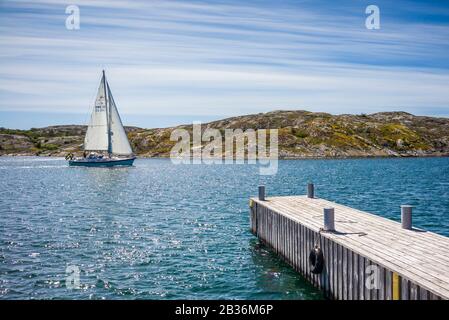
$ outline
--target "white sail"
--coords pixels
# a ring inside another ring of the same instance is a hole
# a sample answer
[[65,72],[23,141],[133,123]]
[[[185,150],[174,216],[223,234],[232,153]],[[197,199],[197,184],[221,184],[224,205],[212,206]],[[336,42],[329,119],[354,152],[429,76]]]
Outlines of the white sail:
[[104,151],[108,150],[108,118],[106,102],[105,97],[105,90],[104,86],[105,80],[103,75],[97,94],[94,107],[89,124],[87,130],[84,142],[84,149],[92,151]]
[[132,150],[124,128],[119,114],[113,98],[108,84],[107,84],[109,109],[111,113],[110,115],[111,137],[111,153],[118,155],[128,155],[132,154]]

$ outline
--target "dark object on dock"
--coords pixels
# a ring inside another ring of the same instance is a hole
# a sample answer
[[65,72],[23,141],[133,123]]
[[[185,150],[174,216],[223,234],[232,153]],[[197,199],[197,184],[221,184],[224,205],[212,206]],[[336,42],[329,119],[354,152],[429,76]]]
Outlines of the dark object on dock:
[[[411,222],[411,207],[402,207],[402,224],[394,221],[319,198],[306,196],[265,197],[263,201],[252,197],[250,202],[251,230],[260,240],[283,258],[315,286],[323,290],[326,296],[333,299],[350,300],[432,300],[449,299],[449,238],[412,227]],[[317,256],[310,258],[311,251],[319,247],[323,256],[322,270],[317,269]]]
[[322,250],[317,245],[316,247],[312,249],[309,255],[309,262],[311,265],[311,273],[315,274],[319,274],[322,273],[324,266],[324,256]]
[[401,220],[402,228],[410,230],[412,229],[412,206],[408,205],[402,205],[401,208]]
[[327,231],[335,231],[335,219],[334,208],[325,208],[323,209],[324,221],[324,230]]
[[259,200],[264,201],[265,201],[265,186],[262,185],[258,187],[258,196]]
[[310,198],[314,198],[314,184],[312,183],[308,183],[307,188],[307,197]]

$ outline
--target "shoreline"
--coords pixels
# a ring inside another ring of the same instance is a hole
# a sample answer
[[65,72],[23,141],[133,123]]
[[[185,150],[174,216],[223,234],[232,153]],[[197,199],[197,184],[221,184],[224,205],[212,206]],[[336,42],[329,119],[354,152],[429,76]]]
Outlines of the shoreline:
[[[429,154],[427,155],[400,155],[398,156],[394,155],[378,156],[380,155],[358,156],[335,156],[313,157],[302,156],[296,157],[280,157],[272,160],[340,160],[363,159],[399,159],[422,158],[449,158],[449,154]],[[38,157],[45,158],[60,158],[64,159],[64,155],[41,155],[19,154],[0,154],[0,158],[4,157],[7,158],[16,158],[21,157],[34,158]],[[170,156],[142,156],[136,155],[136,159],[170,159]],[[195,158],[190,157],[190,161]],[[240,159],[234,159],[232,160],[242,160]],[[249,159],[242,159],[246,161]],[[222,159],[223,161],[226,159]]]

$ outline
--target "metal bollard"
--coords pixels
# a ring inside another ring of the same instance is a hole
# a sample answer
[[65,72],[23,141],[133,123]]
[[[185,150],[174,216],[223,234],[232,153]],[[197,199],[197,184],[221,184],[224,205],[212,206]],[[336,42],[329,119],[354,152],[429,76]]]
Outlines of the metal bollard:
[[307,188],[307,197],[310,198],[314,198],[314,184],[312,183],[308,183]]
[[260,185],[258,188],[258,196],[259,200],[264,201],[265,201],[265,187],[264,185]]
[[335,229],[335,219],[334,208],[328,207],[330,208],[325,208],[323,209],[324,215],[324,228],[322,228],[326,231],[334,231]]
[[402,228],[410,230],[412,229],[412,206],[410,205],[401,205],[401,218]]

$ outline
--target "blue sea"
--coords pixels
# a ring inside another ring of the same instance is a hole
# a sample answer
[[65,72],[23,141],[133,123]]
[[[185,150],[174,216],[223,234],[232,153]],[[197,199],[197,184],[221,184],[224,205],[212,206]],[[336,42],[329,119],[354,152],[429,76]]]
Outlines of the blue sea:
[[[174,165],[167,159],[138,159],[132,168],[71,168],[62,158],[0,157],[0,299],[323,299],[322,295],[285,263],[261,244],[249,231],[248,198],[257,194],[257,186],[265,183],[268,195],[289,195],[304,194],[308,180],[315,183],[317,196],[338,202],[394,220],[400,220],[400,204],[414,205],[414,225],[449,237],[449,158],[314,160],[280,160],[278,174],[271,176],[260,176],[257,165]],[[79,270],[79,281],[75,287],[67,285],[74,269]]]

